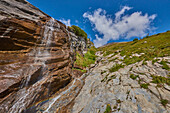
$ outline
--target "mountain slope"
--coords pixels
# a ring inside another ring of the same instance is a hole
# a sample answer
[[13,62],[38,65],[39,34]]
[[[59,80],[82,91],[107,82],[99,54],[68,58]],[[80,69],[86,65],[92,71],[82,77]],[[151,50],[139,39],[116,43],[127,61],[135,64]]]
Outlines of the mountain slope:
[[96,66],[92,69],[90,74],[86,77],[85,84],[81,91],[74,101],[74,105],[72,111],[74,113],[80,112],[84,113],[88,112],[99,113],[121,112],[126,113],[137,112],[141,113],[144,112],[165,113],[170,112],[170,75],[170,31],[155,35],[139,40],[135,40],[131,42],[119,43],[110,44],[110,45],[98,48],[98,52],[95,53],[98,55],[98,62]]

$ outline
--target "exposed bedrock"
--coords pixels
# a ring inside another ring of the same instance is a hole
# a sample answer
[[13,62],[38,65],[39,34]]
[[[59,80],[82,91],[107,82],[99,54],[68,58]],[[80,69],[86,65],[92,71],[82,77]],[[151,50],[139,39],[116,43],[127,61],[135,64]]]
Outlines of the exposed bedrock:
[[6,112],[14,113],[23,112],[24,109],[36,102],[50,98],[54,94],[61,89],[65,87],[72,81],[74,76],[72,70],[73,63],[75,58],[73,49],[81,51],[81,52],[86,49],[86,42],[74,34],[69,32],[64,24],[52,18],[24,0],[1,0],[0,3],[0,113],[8,113]]

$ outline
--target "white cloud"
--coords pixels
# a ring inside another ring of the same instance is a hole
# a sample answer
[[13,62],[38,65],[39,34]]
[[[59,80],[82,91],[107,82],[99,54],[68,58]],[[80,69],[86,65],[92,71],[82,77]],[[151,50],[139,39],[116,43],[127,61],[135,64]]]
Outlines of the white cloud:
[[125,6],[121,9],[123,10],[121,10],[116,13],[115,14],[115,20],[116,22],[120,20],[121,15],[123,15],[127,9],[128,10],[132,9],[133,8],[126,6]]
[[[94,25],[94,30],[98,31],[99,33],[100,34],[104,36],[102,38],[95,34],[96,38],[94,41],[94,45],[97,47],[101,46],[105,44],[110,40],[117,40],[121,38],[122,37],[124,37],[124,39],[129,39],[129,38],[134,36],[138,37],[142,37],[145,36],[147,31],[152,29],[152,27],[150,25],[151,22],[155,19],[156,15],[154,14],[150,16],[147,15],[149,14],[142,15],[142,12],[135,12],[130,15],[124,15],[126,10],[129,10],[133,8],[126,6],[124,6],[121,10],[116,13],[115,14],[115,18],[114,20],[107,15],[105,10],[104,10],[100,8],[96,10],[92,13],[87,12],[83,14],[83,17],[89,19],[92,25]],[[125,16],[122,16],[123,15]]]
[[64,19],[60,19],[62,20],[58,20],[60,21],[66,25],[67,26],[71,26],[70,22],[71,20],[70,19],[66,20]]

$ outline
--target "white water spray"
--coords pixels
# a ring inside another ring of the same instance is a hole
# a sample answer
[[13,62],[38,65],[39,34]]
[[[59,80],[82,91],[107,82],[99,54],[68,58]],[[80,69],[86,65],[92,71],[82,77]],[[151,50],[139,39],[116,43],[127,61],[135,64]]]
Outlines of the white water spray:
[[53,98],[48,106],[48,108],[42,113],[49,113],[49,110],[56,101],[62,96],[72,89],[75,85],[74,85],[77,79],[74,79],[73,83],[72,84],[68,89],[64,91],[54,98]]
[[[35,58],[33,63],[28,70],[28,73],[33,70],[34,70],[36,64],[42,66],[42,73],[48,68],[45,62],[47,61],[47,57],[50,57],[51,55],[50,51],[49,51],[48,47],[50,47],[53,36],[54,29],[54,25],[56,21],[53,18],[49,21],[48,21],[44,27],[44,31],[40,46],[42,46],[43,47],[34,48],[32,52],[34,54]],[[34,100],[35,95],[37,95],[41,87],[41,85],[39,84],[43,79],[36,83],[31,87],[27,89],[25,88],[21,89],[18,98],[19,96],[18,100],[16,100],[14,104],[9,111],[11,113],[21,113],[27,106],[29,102],[27,101],[31,101],[30,102]],[[29,75],[26,79],[24,83],[24,86],[27,86],[31,78],[31,75],[33,74],[29,74]],[[27,99],[30,98],[30,94],[32,97],[32,99],[30,100]],[[44,75],[48,76],[48,72]],[[36,89],[36,94],[35,92]]]

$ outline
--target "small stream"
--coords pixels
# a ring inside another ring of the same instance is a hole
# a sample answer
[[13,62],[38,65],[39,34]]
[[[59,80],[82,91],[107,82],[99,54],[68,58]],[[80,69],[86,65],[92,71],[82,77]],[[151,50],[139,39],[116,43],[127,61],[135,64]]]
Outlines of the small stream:
[[[24,110],[25,110],[27,106],[31,103],[33,103],[36,98],[36,96],[41,90],[41,83],[42,81],[46,81],[46,78],[42,76],[49,76],[48,75],[48,71],[46,71],[48,67],[49,66],[45,63],[48,57],[51,57],[51,54],[48,48],[50,46],[52,38],[53,38],[53,33],[54,29],[53,27],[56,22],[53,18],[52,19],[48,21],[44,27],[43,38],[42,38],[40,46],[44,47],[43,48],[43,50],[41,47],[37,47],[33,48],[33,50],[29,55],[29,57],[34,57],[34,59],[33,63],[30,64],[29,68],[25,70],[26,71],[21,73],[28,73],[28,76],[24,80],[22,83],[21,88],[17,93],[17,99],[15,99],[15,101],[13,105],[9,110],[10,113],[20,113]],[[31,70],[38,70],[36,69],[40,69],[40,73],[41,79],[36,81],[31,87],[27,88],[29,83],[32,76]],[[43,73],[46,72],[45,74]],[[28,61],[27,63],[29,63]],[[28,60],[29,62],[29,59]]]

